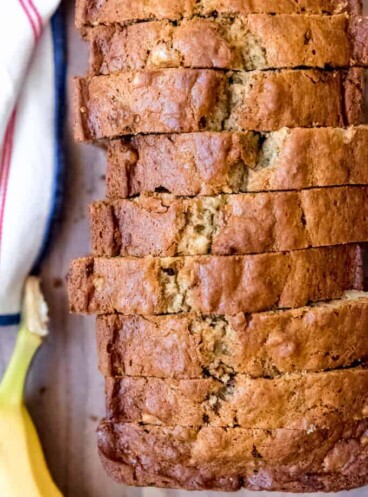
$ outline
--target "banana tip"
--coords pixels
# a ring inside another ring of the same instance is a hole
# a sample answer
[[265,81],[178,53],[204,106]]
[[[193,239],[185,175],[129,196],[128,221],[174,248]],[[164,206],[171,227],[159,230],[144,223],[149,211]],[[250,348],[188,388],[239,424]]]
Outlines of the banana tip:
[[27,278],[25,285],[24,294],[23,311],[22,316],[24,324],[30,332],[42,337],[48,336],[48,307],[41,289],[40,278],[32,276]]

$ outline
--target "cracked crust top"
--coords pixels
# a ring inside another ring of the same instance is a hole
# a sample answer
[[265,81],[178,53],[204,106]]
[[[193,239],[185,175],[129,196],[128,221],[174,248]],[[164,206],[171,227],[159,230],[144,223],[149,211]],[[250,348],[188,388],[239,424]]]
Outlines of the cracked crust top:
[[117,23],[124,24],[142,20],[165,19],[178,20],[195,15],[210,16],[216,13],[231,16],[254,13],[289,14],[335,14],[346,13],[358,15],[362,13],[362,0],[256,0],[197,0],[152,0],[148,2],[144,0],[106,0],[102,2],[95,0],[76,0],[76,25],[80,28],[92,25]]

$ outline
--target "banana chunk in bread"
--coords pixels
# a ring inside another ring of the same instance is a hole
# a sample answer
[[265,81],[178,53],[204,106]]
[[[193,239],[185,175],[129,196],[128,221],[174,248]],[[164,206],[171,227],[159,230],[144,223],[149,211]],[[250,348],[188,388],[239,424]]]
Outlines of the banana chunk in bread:
[[106,76],[79,78],[74,79],[75,137],[77,141],[88,141],[140,133],[163,133],[205,131],[239,131],[248,130],[271,131],[286,127],[335,127],[362,124],[364,120],[364,99],[365,77],[363,68],[352,68],[347,71],[298,70],[241,72],[231,74],[213,70],[178,69],[127,71]]
[[132,200],[119,200],[107,202],[94,202],[90,207],[91,242],[94,255],[103,256],[127,256],[143,257],[148,255],[166,257],[182,255],[227,255],[290,251],[312,247],[328,246],[368,241],[368,187],[341,187],[304,190],[300,192],[275,192],[178,199],[169,195],[142,196]]
[[97,316],[96,328],[100,371],[105,376],[140,376],[181,379],[220,378],[227,374],[241,373],[254,377],[273,377],[280,374],[298,371],[320,371],[367,362],[368,356],[368,293],[351,292],[343,299],[298,309],[249,314],[242,313],[232,316],[203,316],[192,314],[164,316],[126,316],[115,314]]
[[269,309],[299,307],[311,302],[340,298],[349,289],[361,290],[363,283],[361,247],[354,245],[346,245],[326,248],[310,249],[284,253],[263,254],[244,256],[206,256],[171,258],[98,258],[89,257],[73,261],[69,274],[69,298],[71,310],[75,312],[102,314],[116,312],[124,314],[161,314],[193,311],[208,314],[236,314],[240,312],[255,312]]
[[313,373],[295,373],[271,379],[265,378],[253,379],[241,374],[225,374],[220,380],[211,378],[182,380],[137,377],[106,378],[106,403],[107,417],[115,422],[134,422],[154,425],[199,427],[207,425],[225,427],[238,426],[249,429],[274,429],[283,428],[299,430],[312,430],[316,428],[329,428],[339,423],[366,419],[368,414],[368,370],[358,368],[343,370]]
[[118,23],[122,24],[151,19],[163,19],[178,20],[196,15],[203,16],[209,16],[221,14],[231,17],[253,13],[263,13],[278,14],[282,13],[297,14],[337,14],[341,13],[362,14],[362,0],[233,0],[149,0],[107,0],[103,2],[96,0],[76,0],[76,25],[80,28],[92,25]]
[[104,26],[91,29],[89,33],[90,49],[90,73],[94,75],[115,73],[124,70],[133,70],[182,67],[195,68],[214,68],[236,70],[255,70],[306,67],[318,68],[333,67],[362,66],[368,64],[368,18],[354,17],[349,19],[344,15],[330,17],[326,16],[303,16],[287,15],[273,16],[260,14],[229,19],[218,17],[209,19],[195,18],[180,22],[162,21],[135,24],[123,27],[118,25],[108,27]]
[[255,490],[274,490],[294,492],[337,491],[365,485],[368,481],[368,446],[367,442],[368,420],[356,422],[339,423],[329,430],[248,430],[240,428],[226,428],[207,427],[197,428],[145,426],[135,424],[115,424],[105,420],[99,425],[98,438],[100,454],[107,472],[118,482],[136,486],[152,486],[198,490],[214,490],[235,491],[243,487]]
[[354,184],[359,185],[368,184],[368,169],[366,165],[366,151],[368,147],[368,126],[360,126],[347,129],[335,128],[303,128],[285,129],[267,134],[251,132],[209,132],[163,135],[140,135],[112,141],[108,143],[107,196],[112,199],[130,197],[141,193],[164,192],[185,196],[202,195],[215,195],[221,193],[230,193],[284,190],[299,190],[304,188]]

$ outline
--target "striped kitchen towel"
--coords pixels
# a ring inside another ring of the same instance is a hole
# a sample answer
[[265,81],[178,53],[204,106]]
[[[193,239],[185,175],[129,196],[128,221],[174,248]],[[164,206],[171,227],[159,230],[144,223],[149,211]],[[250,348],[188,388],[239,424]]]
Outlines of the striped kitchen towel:
[[63,166],[63,127],[65,108],[65,49],[64,22],[62,12],[57,9],[60,0],[10,0],[3,6],[0,18],[0,208],[0,326],[15,324],[19,321],[21,298],[24,281],[29,274],[38,270],[39,264],[46,247],[52,221],[60,203],[61,181]]

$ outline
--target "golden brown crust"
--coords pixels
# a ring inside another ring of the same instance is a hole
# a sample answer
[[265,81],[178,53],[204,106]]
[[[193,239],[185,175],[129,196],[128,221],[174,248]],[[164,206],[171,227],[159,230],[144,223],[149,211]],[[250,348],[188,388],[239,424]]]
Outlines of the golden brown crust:
[[362,486],[368,482],[367,466],[367,421],[339,424],[328,430],[316,430],[312,433],[290,430],[247,430],[239,428],[227,428],[204,427],[200,429],[139,426],[135,424],[113,424],[105,421],[100,424],[98,432],[99,450],[106,469],[116,481],[135,486],[153,486],[199,490],[205,489],[234,491],[243,487],[255,490],[275,490],[297,492],[336,491]]
[[353,184],[360,185],[368,184],[368,169],[366,165],[365,152],[368,148],[368,127],[360,126],[347,129],[330,128],[296,129],[285,129],[263,136],[255,132],[237,133],[222,132],[218,133],[205,132],[174,135],[140,135],[110,142],[108,148],[107,196],[111,198],[122,198],[155,191],[166,191],[175,195],[215,195],[221,193],[251,192],[269,190],[299,190],[304,188]]
[[123,72],[106,76],[97,76],[89,78],[78,78],[74,80],[75,137],[78,141],[88,141],[128,134],[235,130],[256,130],[271,131],[285,127],[311,127],[330,126],[335,127],[362,123],[364,107],[364,69],[353,68],[348,71],[288,70],[277,72],[267,72],[257,71],[230,75],[220,71],[208,70],[171,69]]
[[295,252],[222,257],[212,256],[173,258],[109,258],[88,258],[75,260],[72,264],[69,275],[69,295],[71,310],[75,312],[104,314],[117,311],[123,314],[160,314],[193,311],[208,314],[236,314],[240,312],[255,312],[268,309],[300,307],[310,302],[340,298],[346,290],[353,289],[362,290],[362,255],[359,246],[351,245],[326,248],[301,250]]
[[213,378],[201,379],[180,380],[140,377],[106,378],[106,405],[107,417],[114,422],[134,422],[154,425],[199,427],[207,425],[211,426],[230,427],[237,426],[248,429],[277,429],[282,428],[311,431],[317,428],[330,428],[340,423],[366,419],[368,412],[368,371],[363,369],[344,370],[303,374],[299,373],[290,374],[273,379],[263,378],[253,379],[241,374],[230,375],[224,374],[221,381]]
[[337,187],[306,190],[299,192],[282,192],[229,195],[225,196],[177,199],[169,195],[142,196],[136,199],[111,202],[96,202],[90,205],[90,229],[93,254],[99,256],[132,256],[136,257],[153,256],[168,257],[182,255],[230,255],[290,251],[312,247],[329,246],[357,242],[365,242],[368,238],[368,187]]
[[343,15],[330,17],[326,16],[304,16],[286,15],[274,16],[258,14],[246,17],[226,18],[193,18],[180,22],[161,21],[135,24],[123,27],[118,25],[108,27],[102,26],[91,29],[89,33],[90,47],[90,71],[91,75],[108,74],[125,70],[135,70],[178,67],[199,68],[214,68],[238,70],[275,69],[302,67],[324,68],[329,67],[346,67],[350,65],[362,66],[368,63],[367,45],[368,37],[365,19],[360,17],[350,19]]
[[182,379],[198,379],[210,375],[219,378],[225,374],[242,373],[253,377],[272,376],[298,371],[318,371],[342,367],[366,361],[368,357],[367,323],[368,319],[368,296],[363,294],[365,298],[340,300],[305,308],[246,315],[241,313],[235,316],[199,316],[188,314],[168,316],[125,316],[117,314],[98,316],[96,327],[100,370],[104,376],[141,376]]
[[107,0],[100,2],[93,0],[77,0],[76,11],[76,23],[79,28],[90,25],[118,23],[124,24],[142,20],[155,19],[165,19],[178,20],[195,15],[210,16],[216,13],[232,16],[237,15],[244,15],[252,13],[305,14],[337,14],[345,12],[358,15],[362,14],[362,5],[361,0],[259,0],[256,1],[250,0],[153,0],[148,1],[144,0]]

